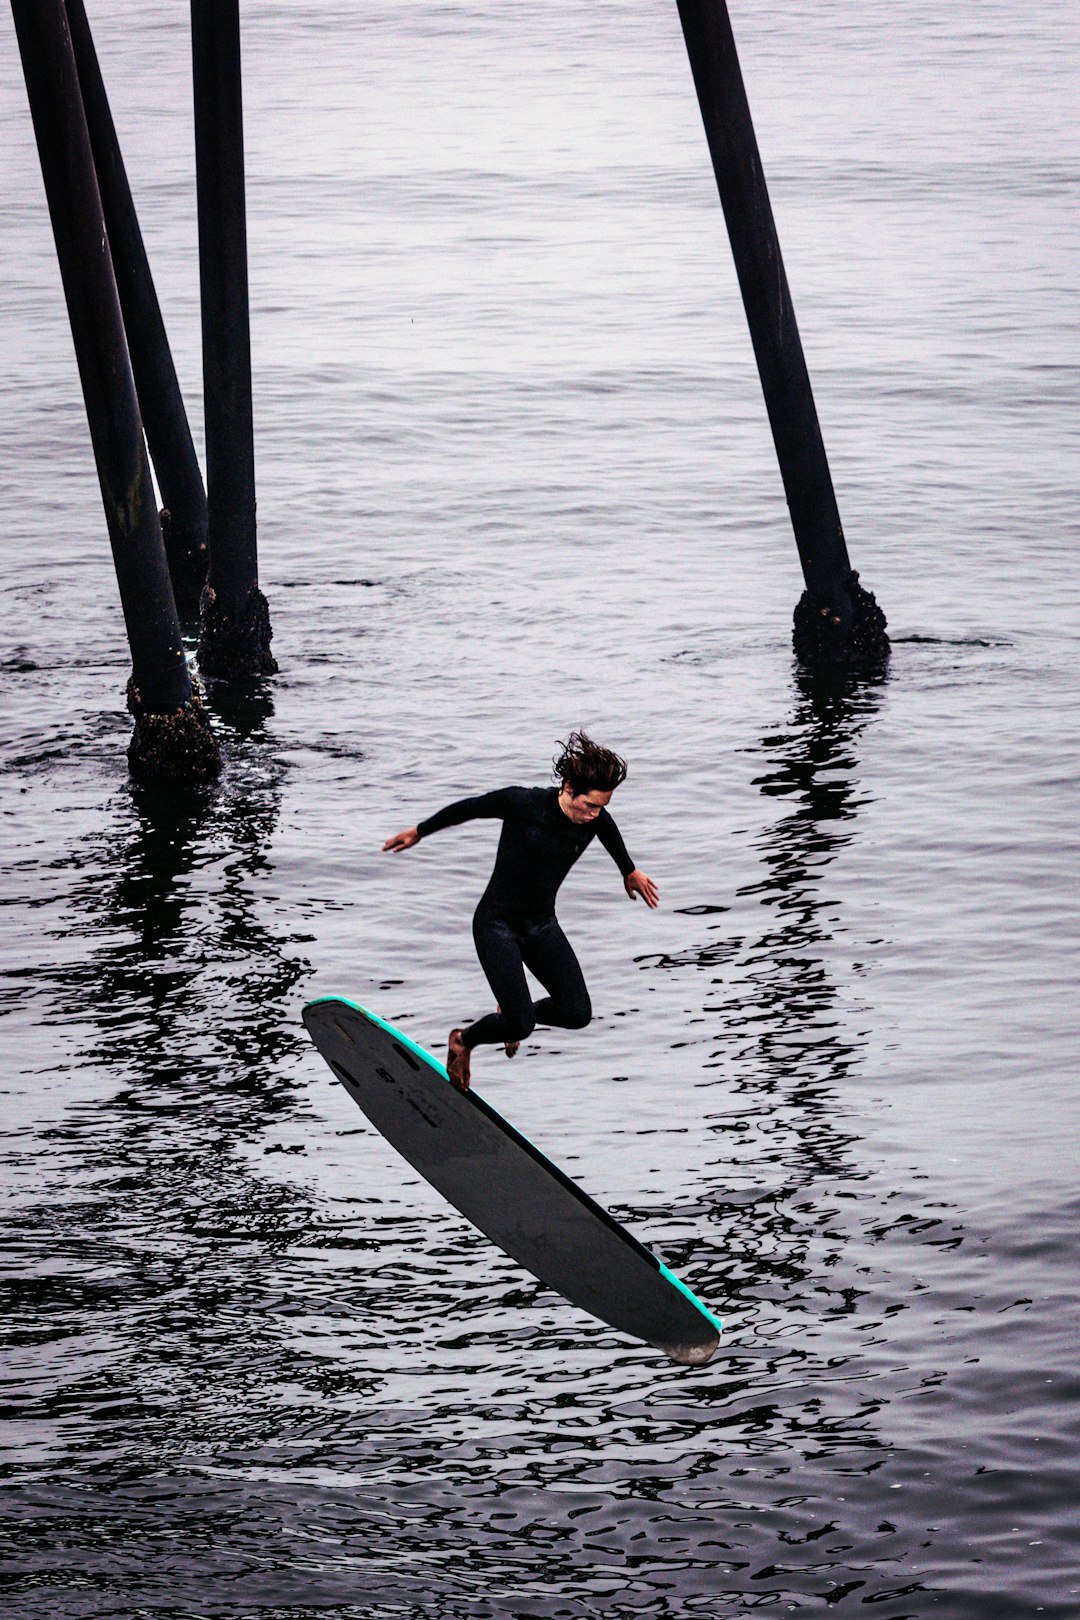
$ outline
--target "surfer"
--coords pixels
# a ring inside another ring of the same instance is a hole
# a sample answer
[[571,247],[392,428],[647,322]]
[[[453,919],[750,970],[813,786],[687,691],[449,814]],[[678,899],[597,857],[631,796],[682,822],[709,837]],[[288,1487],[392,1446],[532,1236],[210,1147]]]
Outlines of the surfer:
[[[591,1018],[591,1002],[578,960],[555,916],[555,897],[568,872],[596,836],[618,866],[628,896],[654,909],[660,900],[656,883],[635,866],[607,806],[628,772],[624,759],[575,730],[552,763],[558,786],[547,788],[508,787],[458,801],[386,841],[383,852],[401,853],[435,832],[478,818],[500,819],[503,824],[493,872],[473,918],[473,935],[479,961],[498,1004],[495,1010],[468,1026],[450,1030],[446,1072],[461,1091],[469,1088],[471,1052],[478,1045],[501,1044],[510,1058],[538,1024],[574,1029],[586,1027]],[[526,967],[539,979],[548,996],[534,1004],[526,978]]]

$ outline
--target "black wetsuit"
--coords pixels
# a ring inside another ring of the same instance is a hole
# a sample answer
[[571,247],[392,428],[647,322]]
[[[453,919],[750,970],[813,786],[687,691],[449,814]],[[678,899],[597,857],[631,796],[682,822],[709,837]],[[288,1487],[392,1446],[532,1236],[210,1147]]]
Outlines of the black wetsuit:
[[[635,868],[614,820],[605,809],[592,822],[577,825],[559,807],[559,788],[509,787],[453,803],[418,825],[420,838],[475,818],[499,818],[503,823],[494,869],[474,916],[473,931],[478,957],[502,1013],[486,1015],[463,1032],[465,1047],[519,1040],[529,1035],[537,1022],[569,1028],[583,1028],[591,1018],[590,999],[578,961],[555,916],[555,897],[566,875],[594,837],[598,837],[625,877]],[[526,966],[549,992],[547,998],[533,1004],[525,975]]]

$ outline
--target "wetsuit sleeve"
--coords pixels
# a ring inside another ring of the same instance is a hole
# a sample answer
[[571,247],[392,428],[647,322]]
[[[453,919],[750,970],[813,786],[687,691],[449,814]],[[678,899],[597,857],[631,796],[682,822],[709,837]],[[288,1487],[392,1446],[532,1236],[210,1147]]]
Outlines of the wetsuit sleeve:
[[514,789],[500,789],[485,794],[460,800],[445,807],[426,819],[418,823],[417,830],[422,839],[433,833],[477,818],[493,818],[504,819],[514,808]]
[[635,863],[629,855],[622,837],[614,820],[606,810],[602,810],[597,820],[597,837],[617,865],[623,877],[627,877],[635,868]]

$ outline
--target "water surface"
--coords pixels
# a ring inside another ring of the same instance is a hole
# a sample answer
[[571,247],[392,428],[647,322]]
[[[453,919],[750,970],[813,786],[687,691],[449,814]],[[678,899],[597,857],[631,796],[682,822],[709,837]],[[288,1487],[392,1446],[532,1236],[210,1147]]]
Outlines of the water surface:
[[[1080,1614],[1076,1520],[1077,605],[1075,256],[1077,133],[1066,10],[1052,4],[734,6],[734,20],[850,548],[889,617],[895,656],[884,680],[821,688],[802,680],[789,654],[798,569],[675,11],[658,1],[245,6],[243,10],[261,563],[282,673],[244,705],[214,708],[227,769],[205,798],[163,803],[127,780],[123,630],[10,21],[0,21],[4,187],[2,396],[3,928],[4,1532],[11,1615],[678,1616],[807,1611],[989,1619]],[[724,1349],[706,1369],[682,1370],[572,1310],[491,1249],[372,1133],[302,1036],[300,1006],[317,993],[354,995],[431,1047],[488,1004],[467,926],[493,852],[491,828],[463,828],[395,861],[378,854],[384,837],[466,791],[543,779],[556,740],[581,723],[632,764],[615,809],[633,854],[662,887],[660,912],[630,906],[599,849],[572,876],[560,914],[588,969],[595,1023],[478,1063],[477,1087],[641,1236],[726,1319]],[[202,435],[186,9],[102,0],[89,8],[197,436]]]

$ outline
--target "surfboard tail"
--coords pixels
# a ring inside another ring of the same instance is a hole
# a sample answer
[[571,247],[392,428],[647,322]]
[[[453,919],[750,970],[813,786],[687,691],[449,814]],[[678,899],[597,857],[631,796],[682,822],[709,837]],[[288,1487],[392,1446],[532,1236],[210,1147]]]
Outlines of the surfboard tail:
[[720,1346],[720,1338],[718,1334],[714,1339],[708,1342],[685,1345],[666,1345],[658,1346],[672,1361],[685,1366],[702,1366],[710,1361]]
[[691,1342],[656,1345],[676,1363],[691,1366],[705,1365],[713,1357],[720,1345],[723,1323],[702,1302],[685,1283],[662,1262],[658,1262],[661,1274],[694,1308],[698,1315],[697,1325],[700,1330]]

